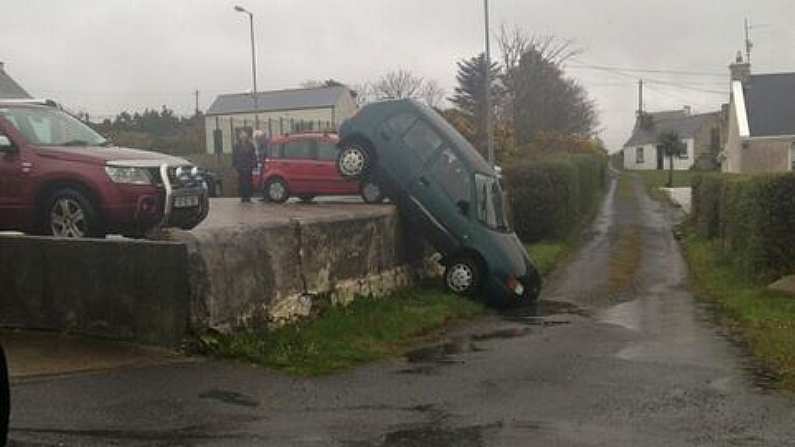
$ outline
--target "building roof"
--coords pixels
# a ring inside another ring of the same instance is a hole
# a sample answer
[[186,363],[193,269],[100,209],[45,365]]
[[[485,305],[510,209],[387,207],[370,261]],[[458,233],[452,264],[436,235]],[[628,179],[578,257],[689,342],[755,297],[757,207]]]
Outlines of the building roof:
[[15,81],[5,72],[3,64],[0,61],[0,98],[7,99],[14,99],[31,98],[31,96]]
[[748,81],[744,83],[744,93],[750,133],[750,137],[764,136],[795,135],[795,73],[781,73],[775,74],[752,75]]
[[[282,90],[261,92],[257,93],[257,111],[261,112],[331,107],[335,105],[343,94],[350,94],[350,90],[342,86]],[[217,115],[241,113],[251,113],[255,111],[254,97],[249,92],[239,94],[227,94],[218,96],[207,111],[206,115]]]
[[719,117],[719,112],[714,112],[699,114],[689,114],[683,110],[675,110],[649,113],[645,114],[651,117],[652,125],[646,128],[640,126],[637,121],[631,136],[624,146],[635,146],[649,144],[656,144],[659,140],[659,136],[667,132],[676,132],[682,138],[693,138],[706,122]]

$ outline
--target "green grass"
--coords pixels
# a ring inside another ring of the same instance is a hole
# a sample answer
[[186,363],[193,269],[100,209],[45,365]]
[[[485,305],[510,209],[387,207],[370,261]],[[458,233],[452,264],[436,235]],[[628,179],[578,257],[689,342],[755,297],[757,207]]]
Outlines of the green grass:
[[[653,171],[630,171],[636,173],[641,177],[648,188],[654,189],[667,186],[669,172],[666,170],[655,170]],[[674,171],[673,176],[673,187],[690,187],[692,178],[702,173],[702,172],[688,170],[684,171]]]
[[752,355],[761,361],[765,367],[778,377],[781,388],[795,392],[795,298],[782,293],[772,292],[740,275],[723,255],[717,242],[703,240],[691,235],[686,240],[686,251],[692,274],[698,292],[716,303],[726,318],[726,323],[746,341]]
[[424,287],[397,292],[387,297],[376,298],[360,297],[346,307],[330,306],[317,318],[271,330],[247,330],[230,335],[219,335],[205,340],[206,348],[211,354],[248,361],[296,375],[315,375],[326,374],[384,358],[400,355],[417,342],[424,341],[436,330],[453,321],[473,318],[486,312],[484,305],[447,293],[438,288]]
[[541,274],[545,276],[555,269],[558,263],[570,253],[572,247],[572,243],[567,241],[544,241],[533,244],[528,244],[526,247],[530,256],[536,263]]

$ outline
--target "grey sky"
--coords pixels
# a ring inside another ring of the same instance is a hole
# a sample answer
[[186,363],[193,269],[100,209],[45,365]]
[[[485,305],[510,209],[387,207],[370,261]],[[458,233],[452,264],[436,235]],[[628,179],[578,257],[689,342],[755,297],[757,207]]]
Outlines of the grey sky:
[[[304,80],[334,78],[351,84],[374,79],[389,69],[405,68],[438,81],[450,92],[454,86],[455,61],[479,53],[483,47],[482,0],[171,0],[167,1],[145,0],[2,0],[0,19],[0,60],[7,62],[8,72],[35,96],[54,97],[79,110],[101,116],[165,104],[183,114],[193,110],[193,89],[201,90],[201,106],[204,110],[218,93],[250,90],[250,54],[247,17],[232,10],[237,2],[255,13],[259,90],[295,87]],[[661,73],[629,74],[570,67],[569,73],[583,83],[599,105],[604,130],[602,135],[612,148],[621,145],[631,131],[636,105],[636,81],[639,76],[680,86],[650,83],[646,95],[647,109],[654,110],[692,105],[697,112],[717,109],[727,96],[700,90],[728,91],[728,64],[743,44],[742,26],[744,17],[768,26],[754,29],[753,72],[795,71],[795,3],[791,0],[600,0],[491,0],[493,26],[516,25],[531,33],[550,34],[573,40],[587,51],[577,59],[584,64],[714,73],[719,76],[686,76]]]

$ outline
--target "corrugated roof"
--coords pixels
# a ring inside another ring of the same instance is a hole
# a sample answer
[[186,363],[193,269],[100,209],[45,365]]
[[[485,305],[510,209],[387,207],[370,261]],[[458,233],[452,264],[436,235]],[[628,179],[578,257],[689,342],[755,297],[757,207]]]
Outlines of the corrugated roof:
[[745,98],[751,137],[762,136],[795,135],[795,73],[752,75],[744,85]]
[[715,112],[691,115],[682,110],[668,111],[657,112],[646,114],[651,116],[653,126],[646,128],[642,128],[636,123],[633,133],[624,146],[633,146],[649,144],[656,144],[659,140],[659,136],[667,132],[676,132],[682,138],[692,138],[702,127],[707,121],[719,117],[719,112]]
[[5,72],[3,67],[0,65],[0,98],[9,99],[31,98],[31,96],[15,81]]
[[[330,107],[336,105],[341,95],[351,93],[345,86],[328,87],[271,91],[257,93],[257,111],[261,112],[326,107]],[[243,113],[250,113],[255,111],[253,96],[249,93],[233,94],[219,95],[211,105],[206,114],[211,115]]]

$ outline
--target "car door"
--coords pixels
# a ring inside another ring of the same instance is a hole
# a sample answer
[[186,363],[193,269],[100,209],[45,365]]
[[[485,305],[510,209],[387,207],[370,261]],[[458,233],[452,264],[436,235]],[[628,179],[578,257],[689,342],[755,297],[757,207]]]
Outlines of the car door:
[[282,162],[284,166],[283,172],[285,172],[288,187],[292,193],[314,193],[314,186],[316,175],[316,169],[314,157],[315,149],[315,144],[314,140],[305,138],[297,138],[287,141],[284,146]]
[[[401,139],[405,156],[408,162],[408,184],[407,193],[403,199],[411,209],[410,220],[425,230],[425,237],[433,244],[435,248],[445,254],[453,253],[460,247],[465,218],[459,211],[455,199],[451,198],[445,186],[448,179],[446,170],[450,168],[451,155],[455,162],[463,166],[458,158],[439,132],[427,121],[421,118],[414,122]],[[440,175],[444,175],[444,179],[436,178]],[[469,175],[462,171],[463,176]]]
[[339,151],[334,141],[330,139],[319,139],[317,143],[318,188],[326,193],[339,194],[357,194],[359,189],[359,183],[354,180],[346,180],[338,173],[336,162],[338,157]]
[[24,189],[26,178],[31,169],[30,164],[23,159],[23,148],[17,132],[5,124],[0,116],[0,139],[11,144],[0,148],[0,229],[4,230],[13,229],[19,229],[22,221],[26,197]]

